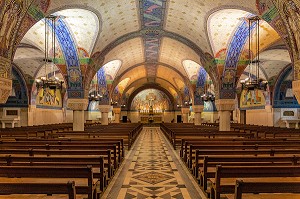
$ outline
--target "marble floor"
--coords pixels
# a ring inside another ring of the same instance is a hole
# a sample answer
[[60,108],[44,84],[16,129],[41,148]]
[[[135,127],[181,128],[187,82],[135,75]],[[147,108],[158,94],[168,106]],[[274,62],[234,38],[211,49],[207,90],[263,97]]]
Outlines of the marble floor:
[[119,171],[114,178],[112,182],[104,194],[102,198],[113,199],[150,199],[154,198],[159,199],[200,199],[205,197],[191,175],[180,161],[176,151],[175,152],[158,127],[144,127],[144,128],[139,138],[131,151],[129,151],[123,164]]

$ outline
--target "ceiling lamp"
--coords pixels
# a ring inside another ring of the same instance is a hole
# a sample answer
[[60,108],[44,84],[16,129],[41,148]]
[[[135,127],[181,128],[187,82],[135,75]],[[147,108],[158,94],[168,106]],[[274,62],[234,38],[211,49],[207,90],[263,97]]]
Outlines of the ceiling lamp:
[[[262,90],[266,90],[266,89],[268,82],[264,80],[259,78],[260,60],[259,54],[260,50],[260,18],[257,16],[252,17],[248,18],[249,24],[248,28],[249,34],[249,70],[248,77],[245,79],[239,81],[242,85],[242,89],[251,90],[258,89]],[[257,54],[256,59],[254,59],[254,53],[256,53]],[[252,28],[254,32],[254,34],[251,34]]]
[[[55,71],[55,66],[56,46],[56,42],[55,37],[56,39],[55,30],[56,25],[55,23],[58,16],[57,16],[49,15],[51,16],[45,17],[45,33],[44,31],[45,37],[45,47],[44,68],[44,76],[38,77],[36,80],[36,85],[37,89],[43,88],[44,89],[48,88],[49,89],[54,89],[54,90],[58,89],[62,90],[62,85],[64,82],[62,81],[56,76]],[[52,60],[51,57],[50,59],[49,53],[49,47],[52,48],[53,54]],[[49,72],[51,69],[50,70],[47,68],[52,67],[52,71],[53,72]],[[51,35],[52,37],[50,41],[50,30],[51,31]]]
[[205,82],[204,88],[204,92],[202,96],[201,94],[201,97],[202,101],[213,101],[215,100],[215,96],[212,93],[212,82],[210,78],[208,77],[206,78],[208,78]]
[[99,101],[101,97],[102,98],[103,97],[99,92],[98,81],[97,72],[92,81],[92,83],[93,91],[89,93],[89,97],[88,97],[90,101]]

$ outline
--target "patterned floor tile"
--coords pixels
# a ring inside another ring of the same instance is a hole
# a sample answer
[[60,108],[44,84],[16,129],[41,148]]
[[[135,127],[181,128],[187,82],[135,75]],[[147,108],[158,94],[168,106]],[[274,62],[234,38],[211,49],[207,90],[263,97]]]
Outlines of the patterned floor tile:
[[[185,184],[191,182],[185,182],[182,177],[182,175],[186,175],[181,168],[179,173],[178,164],[178,158],[174,156],[174,151],[167,142],[159,128],[155,127],[151,128],[144,128],[135,146],[130,160],[127,164],[128,166],[126,171],[122,171],[124,177],[123,184],[119,188],[118,192],[114,193],[116,191],[111,191],[107,198],[127,199],[185,199],[196,198],[194,197],[190,197],[189,191]],[[195,190],[194,188],[190,188],[189,190]],[[197,196],[197,199],[202,198]],[[172,157],[176,159],[175,162]],[[192,191],[194,195],[196,194]],[[110,189],[114,190],[114,188]]]

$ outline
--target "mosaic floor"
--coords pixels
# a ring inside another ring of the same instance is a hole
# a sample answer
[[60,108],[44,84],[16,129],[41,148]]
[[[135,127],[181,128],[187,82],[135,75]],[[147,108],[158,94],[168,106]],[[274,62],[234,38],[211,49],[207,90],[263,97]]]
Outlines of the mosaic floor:
[[[118,183],[113,186],[108,195],[104,195],[103,198],[132,199],[150,199],[154,198],[159,199],[178,199],[201,198],[200,194],[198,194],[186,175],[187,175],[182,169],[178,170],[178,162],[173,161],[174,157],[173,151],[168,144],[163,135],[158,128],[145,127],[133,150],[133,154],[127,160],[127,166],[125,165],[121,174],[117,178]],[[186,178],[185,181],[182,177]],[[187,179],[188,183],[185,183]],[[188,184],[189,188],[187,188],[187,184]]]

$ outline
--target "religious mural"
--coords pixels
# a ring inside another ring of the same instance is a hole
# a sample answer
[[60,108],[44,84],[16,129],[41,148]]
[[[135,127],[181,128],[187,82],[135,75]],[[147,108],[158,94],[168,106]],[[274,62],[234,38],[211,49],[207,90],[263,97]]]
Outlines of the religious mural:
[[274,92],[275,90],[274,98],[274,102],[273,107],[276,108],[300,108],[300,105],[299,105],[297,100],[293,93],[292,88],[293,75],[292,68],[290,65],[289,67],[285,69],[279,78],[279,80],[275,86]]
[[45,107],[62,108],[62,100],[61,91],[58,89],[53,89],[47,88],[45,89],[39,89],[38,94],[36,97],[36,103],[37,107],[40,106]]
[[134,98],[131,104],[131,110],[137,110],[141,111],[148,112],[151,110],[153,110],[155,112],[161,112],[164,110],[170,110],[170,104],[168,96],[164,93],[163,92],[156,89],[146,89],[137,94]]
[[248,109],[262,109],[265,107],[266,103],[266,101],[265,96],[263,91],[258,89],[251,90],[247,90],[245,88],[242,92],[240,102],[240,108],[241,110]]

